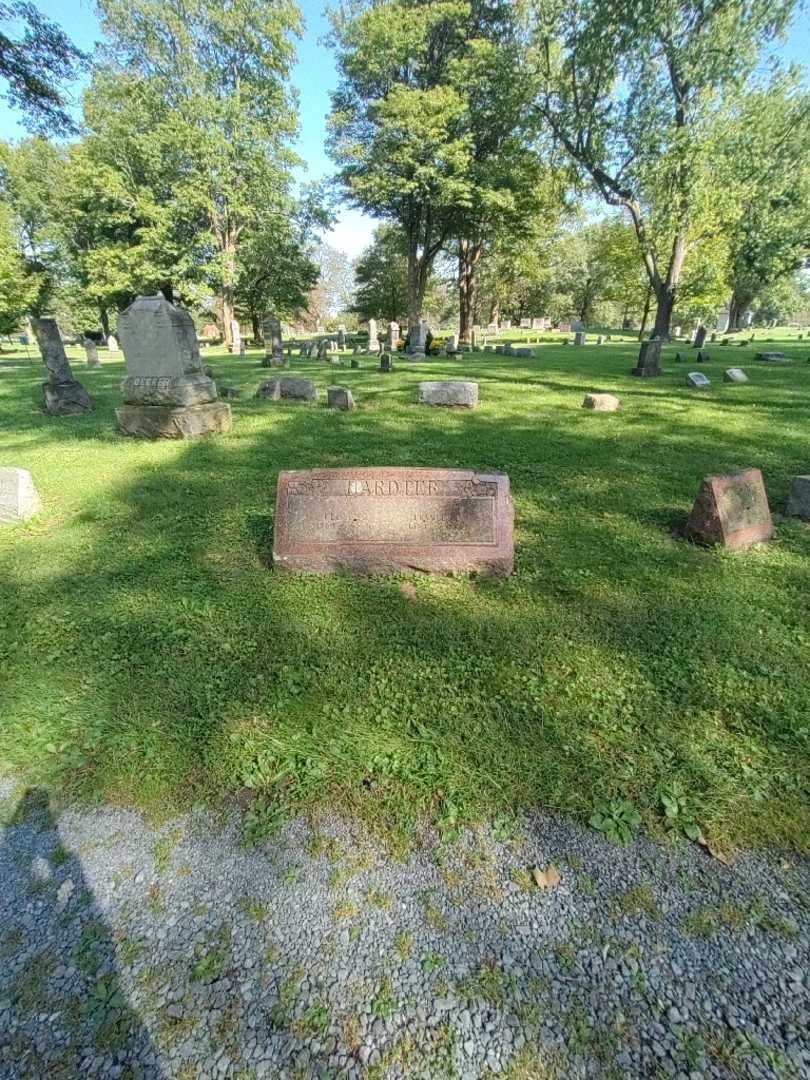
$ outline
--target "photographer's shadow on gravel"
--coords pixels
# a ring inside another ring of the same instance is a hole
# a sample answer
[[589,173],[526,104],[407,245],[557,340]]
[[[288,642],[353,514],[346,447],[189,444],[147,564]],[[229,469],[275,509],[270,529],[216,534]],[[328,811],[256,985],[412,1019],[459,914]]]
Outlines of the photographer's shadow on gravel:
[[[14,798],[0,803],[0,850],[0,1079],[45,1078],[60,1080],[81,1076],[113,1078],[129,1076],[158,1077],[149,1036],[121,990],[114,941],[83,875],[78,855],[62,847],[47,792],[39,788],[28,788],[14,806]],[[119,942],[119,948],[127,948],[126,940]]]

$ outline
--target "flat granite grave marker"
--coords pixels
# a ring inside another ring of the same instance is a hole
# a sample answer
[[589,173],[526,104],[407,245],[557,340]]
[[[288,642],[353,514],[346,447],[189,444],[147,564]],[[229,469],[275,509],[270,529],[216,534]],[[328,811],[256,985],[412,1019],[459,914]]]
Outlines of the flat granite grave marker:
[[274,522],[273,561],[276,568],[329,573],[343,570],[371,574],[386,574],[412,570],[431,572],[478,571],[507,575],[513,571],[513,510],[508,477],[502,474],[480,474],[467,470],[380,467],[280,472]]
[[785,353],[773,351],[756,353],[755,359],[760,362],[775,364],[784,364],[788,362]]
[[161,294],[137,298],[118,318],[118,329],[124,353],[127,375],[120,385],[124,403],[116,412],[119,429],[123,434],[141,438],[187,438],[230,431],[232,422],[231,407],[218,399],[216,385],[202,364],[193,322],[188,312],[171,304]]
[[718,545],[737,550],[772,539],[774,531],[762,474],[759,469],[750,468],[733,473],[710,476],[703,480],[686,525],[685,536],[701,544]]
[[11,467],[0,467],[0,525],[24,520],[41,510],[41,503],[30,473],[26,469]]
[[445,406],[475,408],[478,404],[479,388],[477,382],[467,381],[451,381],[425,381],[419,383],[418,398],[420,404],[435,406]]
[[748,377],[742,369],[738,368],[730,368],[725,371],[723,378],[725,382],[736,384],[748,383]]
[[788,516],[798,517],[804,520],[810,521],[810,475],[799,475],[792,478],[787,512]]
[[316,386],[311,380],[290,376],[281,377],[263,382],[256,391],[256,397],[274,401],[284,400],[303,401],[316,401],[318,396]]
[[694,389],[707,389],[710,385],[710,379],[701,372],[692,372],[687,375],[687,384]]

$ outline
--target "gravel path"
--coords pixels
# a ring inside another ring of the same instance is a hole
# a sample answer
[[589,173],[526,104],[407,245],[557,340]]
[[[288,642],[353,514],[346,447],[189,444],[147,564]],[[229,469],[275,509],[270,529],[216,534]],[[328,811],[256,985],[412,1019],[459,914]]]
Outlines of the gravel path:
[[[641,838],[623,850],[570,821],[537,814],[512,839],[486,830],[467,833],[446,851],[425,850],[405,864],[387,861],[378,848],[339,819],[294,822],[262,847],[245,850],[237,822],[199,811],[156,830],[135,814],[115,809],[52,811],[34,791],[11,817],[18,796],[0,780],[0,805],[9,824],[0,829],[0,1077],[181,1077],[477,1077],[495,1074],[517,1077],[810,1077],[810,865],[806,860],[744,856],[727,868],[690,844],[663,847]],[[560,885],[542,892],[531,878],[532,866],[560,868]]]

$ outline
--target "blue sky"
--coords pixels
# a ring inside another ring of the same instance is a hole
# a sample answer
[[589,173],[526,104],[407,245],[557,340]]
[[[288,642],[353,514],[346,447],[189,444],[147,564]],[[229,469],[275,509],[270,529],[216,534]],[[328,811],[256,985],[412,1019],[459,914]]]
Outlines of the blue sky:
[[[309,165],[305,179],[316,180],[330,173],[332,168],[324,149],[325,119],[329,109],[329,92],[336,84],[336,72],[331,52],[319,42],[327,30],[327,22],[323,15],[324,0],[299,0],[306,23],[306,33],[299,45],[299,57],[293,78],[299,92],[301,129],[297,150]],[[80,48],[90,51],[100,36],[93,3],[88,0],[34,0],[41,11],[61,24]],[[354,258],[369,242],[374,223],[360,212],[344,208],[335,227],[325,239]],[[785,60],[807,63],[810,58],[810,23],[806,15],[798,15],[785,46],[779,52]],[[22,137],[25,133],[20,125],[18,112],[0,100],[0,138],[11,139]]]

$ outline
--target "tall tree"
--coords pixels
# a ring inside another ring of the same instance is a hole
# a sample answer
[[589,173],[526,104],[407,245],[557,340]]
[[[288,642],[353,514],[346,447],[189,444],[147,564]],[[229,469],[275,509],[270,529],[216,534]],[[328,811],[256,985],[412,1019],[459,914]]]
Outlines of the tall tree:
[[408,293],[407,246],[405,238],[401,230],[391,225],[381,225],[375,229],[373,240],[358,259],[355,268],[357,290],[352,310],[364,320],[381,318],[384,322],[401,321],[407,316]]
[[470,204],[470,140],[465,128],[466,101],[461,89],[448,78],[449,65],[465,48],[470,6],[465,0],[389,0],[377,3],[364,0],[357,6],[331,12],[331,41],[337,52],[339,86],[333,94],[328,146],[340,169],[338,178],[352,203],[376,217],[400,227],[405,235],[408,270],[408,323],[413,329],[420,319],[427,284],[435,259],[456,230],[459,207]]
[[185,206],[189,220],[197,210],[205,220],[212,256],[208,269],[218,277],[224,334],[230,344],[240,246],[253,228],[261,230],[261,217],[270,210],[284,214],[290,210],[291,167],[297,160],[287,146],[297,127],[294,93],[289,86],[295,52],[292,38],[301,32],[300,11],[292,0],[240,0],[224,5],[213,0],[100,0],[101,23],[109,41],[110,76],[135,79],[135,93],[155,94],[163,103],[164,117],[151,132],[139,132],[154,155],[170,133],[181,166],[172,180],[172,199]]
[[539,81],[537,116],[606,201],[627,211],[634,225],[643,262],[657,303],[655,333],[666,338],[688,249],[716,226],[722,192],[712,182],[713,141],[729,95],[736,95],[755,69],[764,45],[785,30],[795,6],[794,0],[615,0],[534,0]]
[[29,129],[39,133],[53,131],[65,133],[76,129],[66,102],[67,88],[78,74],[85,60],[84,54],[74,46],[65,32],[27,0],[4,0],[0,5],[0,77],[6,84],[4,97],[13,105],[20,108]]

